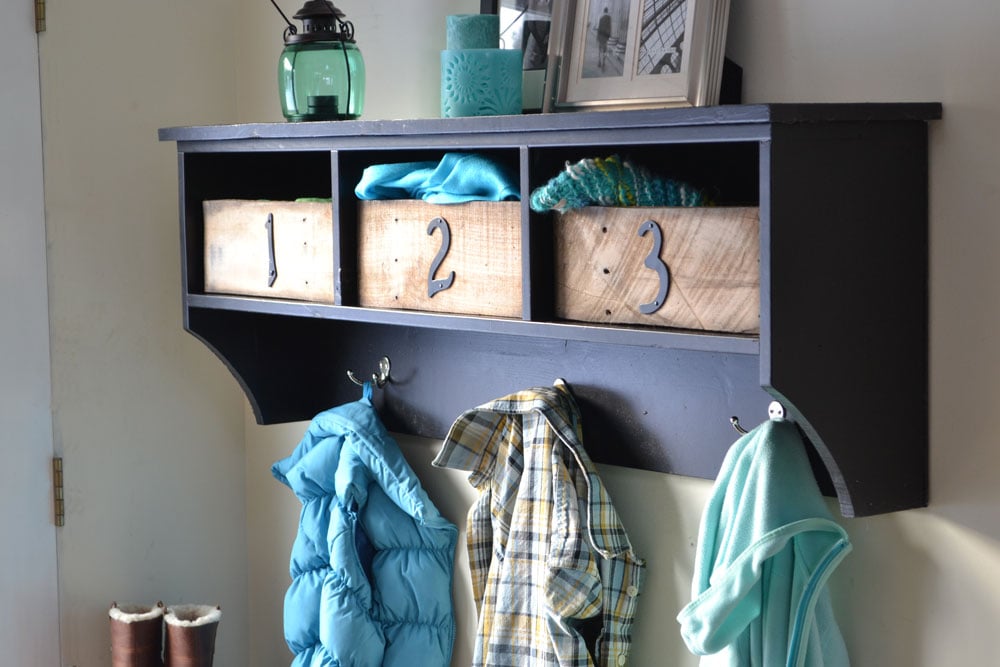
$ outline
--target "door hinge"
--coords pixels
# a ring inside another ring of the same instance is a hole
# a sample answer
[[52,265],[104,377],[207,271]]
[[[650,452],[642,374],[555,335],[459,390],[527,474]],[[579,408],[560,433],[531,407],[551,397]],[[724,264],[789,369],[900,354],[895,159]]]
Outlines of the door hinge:
[[36,33],[40,33],[46,31],[46,20],[45,11],[46,9],[45,0],[34,0],[35,20],[35,27]]
[[60,527],[64,526],[65,522],[65,509],[64,494],[63,471],[63,459],[60,457],[54,457],[52,461],[53,475],[53,482],[54,518],[55,526]]

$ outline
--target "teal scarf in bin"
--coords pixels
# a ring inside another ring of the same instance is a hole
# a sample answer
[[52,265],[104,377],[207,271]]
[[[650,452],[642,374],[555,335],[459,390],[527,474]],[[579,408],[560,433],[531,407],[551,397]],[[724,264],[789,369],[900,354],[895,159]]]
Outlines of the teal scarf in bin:
[[518,180],[504,166],[487,156],[473,153],[460,153],[452,152],[445,154],[439,162],[428,161],[372,165],[365,169],[355,191],[357,198],[365,200],[417,199],[436,204],[452,204],[473,201],[495,201],[520,200]]

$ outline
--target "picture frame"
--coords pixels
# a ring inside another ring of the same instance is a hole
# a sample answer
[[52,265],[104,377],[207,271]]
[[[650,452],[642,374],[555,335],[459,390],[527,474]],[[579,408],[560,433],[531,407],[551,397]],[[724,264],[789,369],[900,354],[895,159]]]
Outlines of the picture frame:
[[551,31],[551,20],[554,0],[481,0],[480,13],[498,14],[500,25],[500,47],[507,49],[519,49],[524,53],[522,75],[522,107],[524,112],[542,112],[546,78],[548,70],[549,42]]
[[714,105],[718,103],[728,22],[729,0],[553,0],[548,63],[543,111],[600,110]]

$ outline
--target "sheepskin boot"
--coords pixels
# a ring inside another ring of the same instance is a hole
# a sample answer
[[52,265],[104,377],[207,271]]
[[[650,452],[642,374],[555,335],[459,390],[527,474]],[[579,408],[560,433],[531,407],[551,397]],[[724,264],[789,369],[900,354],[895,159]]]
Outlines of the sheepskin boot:
[[164,618],[166,625],[166,637],[164,655],[164,664],[168,667],[212,667],[215,643],[218,624],[221,619],[221,608],[205,605],[176,605],[168,607]]
[[114,602],[109,610],[112,660],[111,667],[162,667],[161,653],[162,649],[164,608],[161,601],[154,606],[142,605],[125,605],[119,606]]

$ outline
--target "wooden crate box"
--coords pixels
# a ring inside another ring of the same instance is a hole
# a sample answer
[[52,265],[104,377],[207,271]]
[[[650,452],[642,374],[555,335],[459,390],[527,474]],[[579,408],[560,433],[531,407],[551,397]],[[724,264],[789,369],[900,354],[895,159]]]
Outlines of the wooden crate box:
[[360,306],[519,318],[522,313],[520,202],[472,202],[437,206],[420,200],[371,200],[359,202],[359,298]]
[[205,292],[258,296],[334,304],[332,204],[327,202],[262,201],[239,200],[211,200],[203,202],[205,250]]
[[587,322],[633,324],[720,332],[759,333],[759,209],[744,207],[663,208],[611,208],[591,207],[567,212],[556,219],[556,313],[559,318]]

